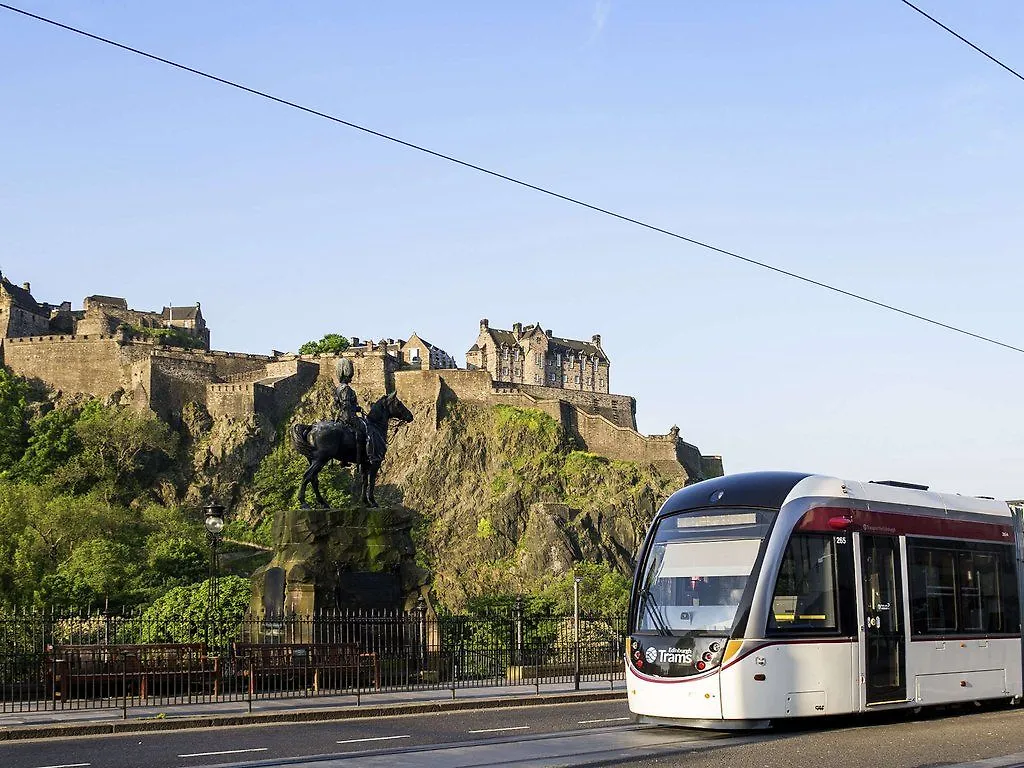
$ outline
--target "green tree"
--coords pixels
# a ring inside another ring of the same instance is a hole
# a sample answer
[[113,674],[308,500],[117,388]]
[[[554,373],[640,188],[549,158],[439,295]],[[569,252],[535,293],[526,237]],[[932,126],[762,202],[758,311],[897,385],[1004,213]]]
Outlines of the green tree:
[[[54,409],[30,423],[30,434],[25,452],[11,470],[10,475],[15,479],[38,483],[45,481],[57,468],[69,460],[72,456],[81,451],[82,445],[75,430],[75,426],[83,411],[72,406]],[[100,407],[98,401],[92,401],[86,406],[86,410],[95,411]]]
[[6,368],[0,367],[0,473],[9,469],[21,458],[27,442],[26,407],[28,387],[25,381],[9,372]]
[[[141,618],[141,642],[196,642],[205,640],[205,632],[212,614],[209,599],[209,581],[204,581],[193,585],[175,587],[156,600],[146,609]],[[219,634],[212,640],[216,643],[225,643],[239,636],[242,623],[249,607],[251,589],[249,580],[238,576],[223,576],[218,579],[219,603]]]
[[63,604],[96,602],[100,597],[109,597],[116,603],[134,602],[136,563],[143,561],[136,550],[143,539],[137,515],[96,495],[72,496],[56,493],[52,487],[0,482],[0,602],[18,604],[57,602]]
[[140,565],[127,545],[107,538],[95,538],[77,543],[72,549],[68,558],[60,564],[52,578],[44,580],[44,590],[48,592],[46,599],[47,604],[84,605],[122,605],[133,602],[132,595]]
[[142,514],[142,525],[148,533],[145,540],[144,554],[146,567],[140,574],[140,583],[151,597],[156,597],[171,587],[185,585],[202,580],[206,574],[209,563],[208,547],[204,530],[198,519],[187,515],[179,508],[169,508],[154,504],[146,508]]
[[299,350],[299,354],[306,355],[316,355],[339,354],[349,348],[350,342],[348,338],[339,334],[333,333],[328,333],[320,341],[309,341],[300,346]]
[[630,582],[625,576],[613,570],[605,563],[580,562],[575,565],[574,572],[567,573],[549,582],[542,591],[540,597],[549,602],[553,613],[568,615],[573,612],[573,585],[575,577],[580,579],[579,592],[581,613],[586,615],[623,616],[627,613],[630,593]]
[[98,487],[107,499],[130,502],[153,483],[161,469],[170,463],[177,452],[178,436],[151,413],[143,413],[124,408],[98,408],[85,410],[75,424],[75,432],[82,449],[54,472],[54,479],[62,488],[79,493]]

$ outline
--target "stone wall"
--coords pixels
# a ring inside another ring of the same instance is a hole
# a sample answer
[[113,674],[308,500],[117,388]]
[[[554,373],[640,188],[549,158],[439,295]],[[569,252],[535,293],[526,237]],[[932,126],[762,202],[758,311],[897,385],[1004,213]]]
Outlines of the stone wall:
[[255,390],[255,410],[268,416],[276,422],[282,422],[299,403],[303,395],[316,383],[322,367],[304,360],[293,359],[266,364],[268,378],[256,383]]
[[16,306],[11,302],[5,301],[0,308],[0,338],[9,337],[25,337],[49,334],[49,317],[42,315],[37,315]]
[[274,359],[269,356],[244,353],[217,351],[185,350],[143,341],[130,342],[149,353],[158,354],[165,358],[175,358],[182,361],[196,361],[211,365],[213,373],[217,378],[224,379],[249,372],[262,370],[265,365]]
[[208,412],[214,417],[240,419],[258,413],[278,422],[285,418],[298,403],[303,395],[314,385],[322,371],[322,367],[303,359],[293,357],[267,363],[258,370],[266,375],[256,381],[237,381],[209,384],[205,387],[205,398]]
[[242,383],[211,384],[206,387],[206,404],[207,410],[212,417],[219,418],[242,419],[255,413],[255,382]]
[[529,385],[517,385],[526,393],[538,399],[551,399],[556,398],[570,403],[588,412],[602,415],[614,424],[631,429],[636,430],[635,410],[636,406],[635,400],[632,396]]
[[215,365],[197,356],[186,356],[161,352],[153,352],[149,358],[150,375],[149,392],[149,406],[158,416],[172,424],[176,424],[186,404],[193,402],[205,406],[207,397],[207,384],[214,377]]
[[4,340],[4,363],[11,371],[20,376],[41,381],[50,387],[68,393],[84,393],[99,397],[106,397],[120,389],[129,390],[131,386],[131,367],[135,359],[131,345],[126,345],[119,337],[105,336],[54,336],[14,338]]

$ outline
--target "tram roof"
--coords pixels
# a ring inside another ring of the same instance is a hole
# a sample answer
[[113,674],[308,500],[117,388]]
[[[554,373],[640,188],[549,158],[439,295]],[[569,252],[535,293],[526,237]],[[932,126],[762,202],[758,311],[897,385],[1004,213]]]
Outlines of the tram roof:
[[851,481],[829,476],[795,472],[763,471],[733,474],[700,482],[677,491],[665,502],[659,513],[667,513],[690,508],[722,506],[753,506],[778,509],[789,500],[810,497],[834,497],[940,509],[1010,517],[1010,509],[1005,501],[891,485],[879,482]]

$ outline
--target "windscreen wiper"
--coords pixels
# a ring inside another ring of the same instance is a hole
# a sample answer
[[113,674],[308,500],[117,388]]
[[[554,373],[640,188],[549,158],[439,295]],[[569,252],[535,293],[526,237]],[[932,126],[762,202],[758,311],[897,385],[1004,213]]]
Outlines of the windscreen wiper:
[[641,590],[640,595],[643,607],[651,618],[659,635],[667,636],[671,636],[672,632],[666,623],[659,604],[648,585]]

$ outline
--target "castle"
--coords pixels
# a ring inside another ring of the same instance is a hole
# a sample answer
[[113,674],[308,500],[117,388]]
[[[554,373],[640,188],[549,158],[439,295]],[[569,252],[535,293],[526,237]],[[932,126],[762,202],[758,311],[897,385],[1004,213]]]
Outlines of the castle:
[[467,370],[487,370],[495,381],[604,393],[609,393],[609,361],[601,347],[601,336],[593,335],[591,343],[554,337],[551,330],[544,330],[539,323],[525,326],[515,322],[511,331],[491,328],[487,319],[482,319],[478,338],[467,354]]
[[[203,407],[211,417],[232,420],[265,418],[276,424],[288,416],[307,391],[319,381],[333,382],[338,356],[313,356],[277,352],[267,355],[215,351],[210,349],[210,334],[199,305],[163,308],[157,312],[130,309],[125,299],[96,295],[85,298],[82,310],[72,310],[70,301],[55,305],[34,300],[29,282],[19,287],[0,274],[0,362],[16,374],[62,394],[84,394],[151,411],[171,424],[178,424],[189,403]],[[537,325],[514,324],[511,331],[493,329],[482,319],[477,340],[466,355],[467,368],[458,369],[453,356],[414,333],[406,340],[365,341],[355,338],[342,356],[353,360],[353,386],[364,401],[371,401],[393,388],[407,404],[429,403],[440,417],[448,400],[494,405],[500,403],[540,409],[553,417],[587,450],[612,458],[650,463],[689,482],[722,474],[721,457],[701,455],[698,449],[681,438],[677,426],[664,435],[641,435],[636,428],[634,397],[609,393],[609,361],[596,334],[590,342],[559,338]]]

